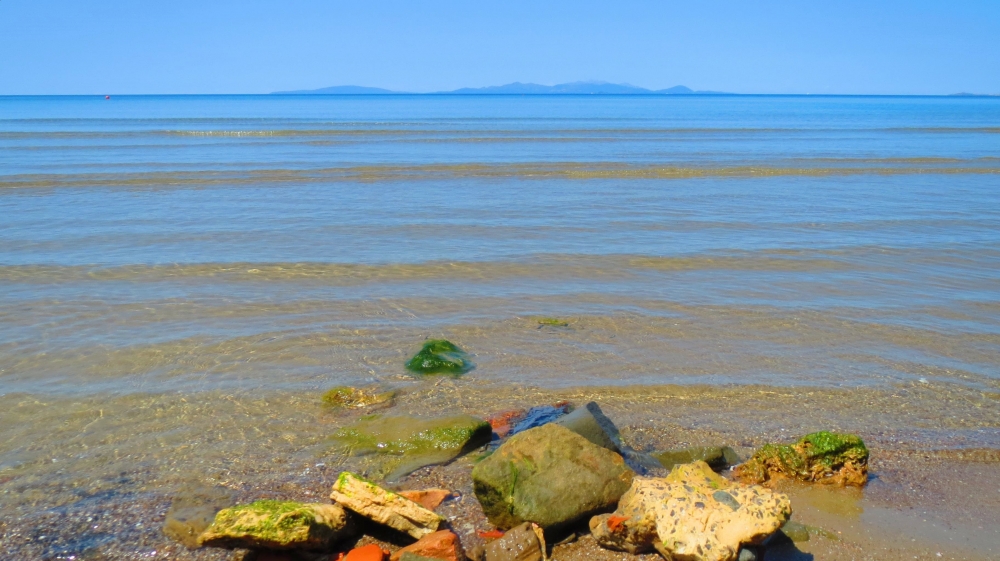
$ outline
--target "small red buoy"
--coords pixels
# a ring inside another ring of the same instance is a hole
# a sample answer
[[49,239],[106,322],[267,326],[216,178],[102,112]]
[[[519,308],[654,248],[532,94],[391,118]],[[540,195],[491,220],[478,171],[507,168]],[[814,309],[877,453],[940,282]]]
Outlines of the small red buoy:
[[107,94],[105,97],[106,100],[109,100],[110,98],[109,94],[108,96]]

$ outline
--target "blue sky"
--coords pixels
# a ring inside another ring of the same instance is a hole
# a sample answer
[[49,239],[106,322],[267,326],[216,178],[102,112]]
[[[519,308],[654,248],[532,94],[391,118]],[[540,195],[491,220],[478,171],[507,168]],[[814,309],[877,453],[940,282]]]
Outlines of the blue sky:
[[549,84],[581,80],[624,82],[656,89],[682,84],[693,88],[748,93],[948,94],[957,92],[1000,93],[1000,0],[792,2],[704,1],[461,1],[177,0],[0,0],[0,94],[253,93],[352,84],[421,92],[522,81]]

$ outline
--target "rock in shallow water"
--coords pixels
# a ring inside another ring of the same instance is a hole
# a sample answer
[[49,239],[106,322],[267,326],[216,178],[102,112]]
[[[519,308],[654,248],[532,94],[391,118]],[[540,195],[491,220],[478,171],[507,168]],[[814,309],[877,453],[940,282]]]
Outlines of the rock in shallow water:
[[709,447],[692,447],[661,452],[652,455],[668,470],[677,465],[689,463],[696,461],[703,461],[717,471],[740,462],[739,456],[730,446],[711,446]]
[[342,472],[333,487],[330,498],[341,505],[364,517],[419,539],[438,530],[444,521],[442,517],[414,502],[349,472]]
[[473,369],[474,366],[466,353],[449,341],[441,339],[442,340],[430,340],[426,341],[420,351],[406,363],[406,368],[412,372],[423,375],[440,374],[449,374],[455,376],[459,376]]
[[219,511],[235,502],[234,493],[228,489],[220,487],[207,488],[177,496],[172,502],[170,508],[166,514],[163,530],[165,535],[180,542],[190,549],[197,548],[199,535],[211,525]]
[[867,483],[867,474],[869,453],[863,441],[855,435],[833,433],[824,431],[806,435],[793,445],[782,445],[768,444],[759,449],[750,460],[736,468],[736,474],[742,481],[750,483],[762,483],[775,479],[788,478],[825,484],[863,486]]
[[547,424],[513,436],[491,455],[475,466],[472,473],[475,494],[491,523],[502,529],[511,528],[526,521],[535,522],[547,531],[562,528],[598,512],[612,508],[631,483],[634,474],[625,464],[621,456],[598,446],[561,425]]
[[345,452],[357,456],[371,456],[372,462],[371,472],[376,476],[396,479],[424,466],[444,463],[490,442],[492,431],[490,425],[484,420],[466,415],[438,418],[424,418],[405,416],[388,416],[372,415],[364,417],[355,424],[336,431],[332,437]]
[[324,393],[321,400],[327,405],[333,408],[354,408],[367,407],[375,405],[391,405],[397,392],[391,391],[381,392],[372,388],[356,388],[345,386],[339,386],[331,389]]
[[305,550],[323,550],[353,533],[353,526],[348,515],[341,506],[334,504],[308,504],[284,501],[262,500],[246,505],[241,505],[224,509],[217,513],[212,524],[198,539],[199,545],[213,547],[282,550],[298,549]]
[[733,484],[714,473],[706,463],[700,462],[678,466],[665,478],[636,477],[628,492],[623,496],[615,513],[594,517],[590,523],[593,534],[599,544],[610,549],[639,553],[649,551],[654,547],[669,559],[680,561],[736,561],[741,545],[758,544],[779,529],[792,513],[788,497],[762,487]]

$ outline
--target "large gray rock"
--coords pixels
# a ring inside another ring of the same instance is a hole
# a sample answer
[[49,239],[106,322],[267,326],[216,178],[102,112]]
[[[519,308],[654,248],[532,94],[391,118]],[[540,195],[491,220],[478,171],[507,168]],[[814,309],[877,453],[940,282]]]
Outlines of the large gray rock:
[[535,522],[545,530],[560,529],[596,513],[613,509],[622,495],[630,487],[634,474],[620,455],[594,444],[585,438],[558,424],[547,424],[513,436],[495,452],[475,466],[472,473],[475,493],[486,515],[495,526],[502,529],[511,528],[525,522]]

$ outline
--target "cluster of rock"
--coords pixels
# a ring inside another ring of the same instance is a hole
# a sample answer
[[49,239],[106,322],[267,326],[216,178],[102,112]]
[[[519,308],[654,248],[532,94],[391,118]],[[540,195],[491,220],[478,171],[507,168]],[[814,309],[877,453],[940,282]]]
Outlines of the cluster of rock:
[[546,535],[556,541],[587,527],[600,547],[636,554],[658,551],[667,559],[686,561],[735,561],[754,557],[754,552],[789,521],[791,506],[787,496],[763,485],[784,478],[848,485],[863,484],[867,477],[868,451],[858,437],[823,432],[807,435],[793,445],[766,445],[735,470],[738,481],[731,481],[714,472],[739,462],[737,454],[728,447],[684,449],[646,455],[623,444],[619,431],[593,401],[575,410],[567,403],[499,413],[486,420],[462,415],[435,419],[370,415],[337,432],[334,438],[349,452],[386,461],[391,469],[374,471],[380,475],[396,478],[424,465],[446,462],[478,448],[486,451],[471,472],[474,493],[489,521],[498,530],[479,535],[496,539],[466,551],[435,508],[450,494],[447,490],[392,491],[349,471],[341,472],[331,491],[332,504],[310,504],[276,501],[260,501],[219,510],[212,524],[197,537],[197,545],[270,551],[334,551],[367,524],[376,523],[417,541],[392,553],[371,545],[349,551],[343,561],[420,561],[428,559],[494,561],[546,561]]

